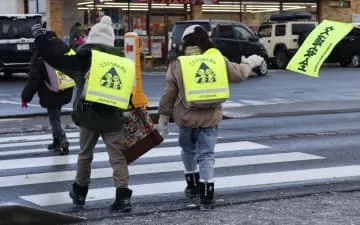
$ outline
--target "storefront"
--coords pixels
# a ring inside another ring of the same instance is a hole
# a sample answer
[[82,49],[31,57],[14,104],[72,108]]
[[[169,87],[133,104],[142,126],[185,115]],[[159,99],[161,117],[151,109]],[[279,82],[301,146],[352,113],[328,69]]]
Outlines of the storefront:
[[97,17],[104,14],[112,16],[119,39],[124,32],[133,31],[140,35],[141,43],[141,50],[146,54],[151,54],[153,58],[166,59],[167,45],[168,36],[173,24],[177,21],[191,19],[221,19],[241,21],[249,26],[256,31],[259,25],[266,20],[273,14],[282,11],[307,11],[312,14],[314,20],[319,20],[318,8],[318,4],[316,0],[289,1],[281,1],[277,0],[269,1],[258,1],[254,0],[250,1],[228,0],[212,0],[204,1],[209,4],[201,4],[200,1],[182,0],[155,0],[149,1],[145,0],[119,1],[104,0],[100,1],[98,0],[92,1],[82,0],[77,3],[78,13],[83,15],[85,26],[90,26],[95,22]]
[[[201,0],[146,0],[24,0],[28,5],[30,9],[35,7],[30,7],[32,2],[36,1],[39,6],[42,2],[46,2],[46,14],[49,27],[62,36],[67,37],[70,26],[77,21],[83,24],[85,30],[96,22],[96,18],[100,15],[106,14],[111,16],[114,22],[114,27],[119,41],[125,32],[132,31],[136,32],[140,35],[142,51],[151,55],[155,58],[166,58],[168,36],[173,24],[177,21],[181,20],[196,19],[223,19],[240,21],[250,26],[253,30],[257,31],[259,25],[264,22],[273,14],[282,11],[306,11],[311,13],[314,20],[330,19],[345,22],[359,22],[360,6],[360,0],[203,0],[205,4],[200,3]],[[121,45],[121,41],[117,42]]]

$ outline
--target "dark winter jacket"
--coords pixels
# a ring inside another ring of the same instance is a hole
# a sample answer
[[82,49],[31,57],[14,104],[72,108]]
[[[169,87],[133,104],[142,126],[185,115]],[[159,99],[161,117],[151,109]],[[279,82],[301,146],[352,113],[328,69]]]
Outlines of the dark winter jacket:
[[35,43],[37,49],[42,57],[53,67],[70,76],[75,80],[77,88],[77,93],[74,102],[73,120],[75,124],[85,128],[108,132],[120,131],[122,127],[124,119],[123,115],[123,111],[117,108],[101,104],[88,102],[87,102],[81,98],[85,82],[85,74],[89,71],[91,62],[91,50],[93,49],[115,55],[121,55],[121,53],[118,49],[107,46],[94,44],[86,44],[82,46],[77,50],[76,55],[69,56],[56,52],[56,49],[64,45],[64,42],[56,37],[55,33],[49,31],[44,34],[37,37]]
[[40,101],[40,105],[45,108],[49,108],[58,107],[66,104],[70,102],[72,98],[73,88],[69,88],[63,91],[59,92],[54,92],[48,89],[44,82],[50,83],[44,63],[42,59],[39,57],[32,61],[32,63],[30,67],[29,78],[22,92],[22,101],[27,103],[31,101],[36,92],[38,94]]

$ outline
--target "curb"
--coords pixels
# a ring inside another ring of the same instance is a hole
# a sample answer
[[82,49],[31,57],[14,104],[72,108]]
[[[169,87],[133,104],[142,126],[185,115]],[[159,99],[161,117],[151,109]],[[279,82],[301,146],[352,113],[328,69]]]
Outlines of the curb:
[[[18,119],[25,118],[40,117],[44,117],[48,115],[48,113],[46,112],[42,112],[40,113],[34,113],[24,114],[6,115],[0,115],[0,119]],[[146,109],[149,111],[157,110],[159,108],[155,106],[151,106]],[[71,115],[73,111],[64,111],[60,113],[62,114],[60,115]]]
[[[242,116],[231,116],[225,115],[224,114],[223,119],[243,119],[250,118],[271,117],[287,117],[296,116],[317,115],[335,114],[350,113],[356,113],[360,112],[360,108],[351,108],[347,109],[333,109],[315,110],[311,111],[307,110],[301,111],[293,111],[281,112],[277,112],[261,113],[263,112],[251,114],[246,114]],[[226,114],[226,112],[223,113]]]

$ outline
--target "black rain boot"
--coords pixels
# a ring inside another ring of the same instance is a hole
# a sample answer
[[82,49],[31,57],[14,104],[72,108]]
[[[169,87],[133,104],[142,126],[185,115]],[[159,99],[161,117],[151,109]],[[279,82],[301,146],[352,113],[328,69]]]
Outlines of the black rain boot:
[[53,136],[53,143],[52,143],[47,146],[48,150],[55,151],[59,151],[60,149],[60,138],[54,135]]
[[114,202],[112,204],[110,208],[110,209],[114,211],[125,212],[130,212],[131,210],[131,201],[130,199],[133,191],[127,188],[117,188],[116,191],[116,198]]
[[65,155],[69,154],[69,143],[68,141],[65,133],[63,133],[60,138],[60,145],[59,154],[61,155]]
[[199,172],[195,173],[185,173],[185,177],[187,184],[187,185],[184,192],[186,197],[193,198],[199,195]]
[[213,209],[215,205],[214,194],[214,183],[211,183],[207,181],[203,182],[200,182],[200,209],[201,211],[205,211],[212,210]]
[[85,203],[86,198],[88,191],[88,186],[79,186],[75,181],[72,185],[72,189],[70,190],[69,195],[72,199],[74,204],[77,205],[84,205]]

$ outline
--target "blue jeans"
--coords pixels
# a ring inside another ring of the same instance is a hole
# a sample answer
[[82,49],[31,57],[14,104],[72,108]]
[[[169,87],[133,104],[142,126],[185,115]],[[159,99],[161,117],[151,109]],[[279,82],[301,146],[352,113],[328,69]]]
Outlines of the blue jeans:
[[182,149],[182,159],[186,172],[193,172],[197,171],[199,164],[200,179],[206,181],[212,180],[214,176],[214,172],[215,154],[214,150],[217,139],[218,127],[204,128],[196,128],[180,127],[179,144]]

